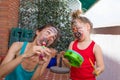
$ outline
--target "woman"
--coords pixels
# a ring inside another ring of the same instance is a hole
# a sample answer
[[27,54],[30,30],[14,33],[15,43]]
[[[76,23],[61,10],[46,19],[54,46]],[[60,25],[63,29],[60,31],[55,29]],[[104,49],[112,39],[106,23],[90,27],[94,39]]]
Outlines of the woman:
[[34,38],[34,41],[32,42],[14,42],[10,48],[7,54],[0,67],[0,78],[5,77],[5,80],[39,80],[40,78],[40,77],[44,71],[48,64],[51,58],[51,50],[47,47],[53,44],[56,40],[58,36],[58,31],[53,25],[49,24],[47,24],[42,27],[37,29],[36,34]]

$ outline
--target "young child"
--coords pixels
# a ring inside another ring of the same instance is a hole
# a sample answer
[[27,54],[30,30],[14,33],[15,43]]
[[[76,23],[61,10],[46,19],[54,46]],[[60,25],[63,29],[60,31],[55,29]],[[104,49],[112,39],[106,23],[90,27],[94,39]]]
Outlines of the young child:
[[75,37],[75,40],[70,43],[69,48],[70,49],[75,51],[79,53],[84,59],[84,61],[80,67],[78,68],[71,66],[70,69],[70,79],[75,80],[96,80],[96,78],[95,77],[101,74],[104,70],[104,65],[102,53],[100,46],[94,42],[94,41],[90,39],[90,33],[92,28],[92,24],[88,18],[81,16],[80,17],[81,12],[79,10],[75,10],[77,11],[73,12],[72,17],[71,25],[73,33]]

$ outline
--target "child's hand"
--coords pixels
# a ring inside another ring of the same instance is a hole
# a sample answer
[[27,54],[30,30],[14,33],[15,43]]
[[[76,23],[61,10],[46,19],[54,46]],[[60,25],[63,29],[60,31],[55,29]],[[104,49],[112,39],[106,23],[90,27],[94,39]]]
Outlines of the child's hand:
[[96,68],[93,72],[94,75],[97,76],[100,74],[100,69],[98,68]]
[[64,57],[65,51],[61,51],[60,54],[61,57]]

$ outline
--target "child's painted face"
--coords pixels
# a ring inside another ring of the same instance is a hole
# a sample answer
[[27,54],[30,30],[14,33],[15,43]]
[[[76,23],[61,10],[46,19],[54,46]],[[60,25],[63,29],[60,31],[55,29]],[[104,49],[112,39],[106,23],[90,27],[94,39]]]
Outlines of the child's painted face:
[[44,29],[40,32],[38,32],[37,37],[37,45],[41,45],[48,46],[52,44],[55,40],[57,37],[58,32],[55,28],[51,26],[52,27],[48,27]]
[[80,21],[81,20],[76,19],[72,21],[72,30],[75,37],[76,38],[80,40],[84,37],[85,25],[85,24]]

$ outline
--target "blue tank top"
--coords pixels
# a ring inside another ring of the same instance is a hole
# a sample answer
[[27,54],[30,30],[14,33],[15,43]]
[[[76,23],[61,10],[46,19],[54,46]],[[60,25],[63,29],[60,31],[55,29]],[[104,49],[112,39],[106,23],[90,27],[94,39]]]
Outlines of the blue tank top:
[[[31,80],[32,77],[36,69],[36,68],[32,71],[28,71],[23,68],[21,64],[19,64],[12,72],[5,77],[5,80]],[[24,42],[24,43],[21,49],[20,54],[20,55],[24,53],[26,46],[28,42]]]

